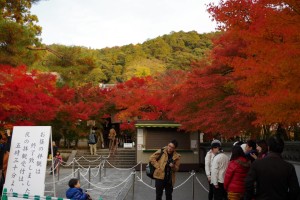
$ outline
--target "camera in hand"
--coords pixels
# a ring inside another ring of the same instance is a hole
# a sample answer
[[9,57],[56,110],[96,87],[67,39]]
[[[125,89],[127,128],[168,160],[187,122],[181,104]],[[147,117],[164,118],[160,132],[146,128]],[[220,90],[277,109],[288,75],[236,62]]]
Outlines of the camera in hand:
[[168,159],[167,162],[168,165],[172,163],[173,164],[174,164],[174,160],[171,158],[172,159]]

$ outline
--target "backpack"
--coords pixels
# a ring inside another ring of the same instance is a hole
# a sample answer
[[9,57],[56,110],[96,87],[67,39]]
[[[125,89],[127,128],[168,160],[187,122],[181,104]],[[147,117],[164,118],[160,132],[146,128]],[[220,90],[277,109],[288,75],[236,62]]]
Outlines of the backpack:
[[96,142],[95,135],[94,134],[90,134],[89,137],[89,144],[95,144]]
[[[150,161],[146,166],[146,175],[152,179],[154,179],[153,175],[155,170],[155,168],[151,163]],[[161,152],[159,156],[156,160],[156,161],[160,160],[161,156],[162,156],[163,152],[164,149],[162,147]]]

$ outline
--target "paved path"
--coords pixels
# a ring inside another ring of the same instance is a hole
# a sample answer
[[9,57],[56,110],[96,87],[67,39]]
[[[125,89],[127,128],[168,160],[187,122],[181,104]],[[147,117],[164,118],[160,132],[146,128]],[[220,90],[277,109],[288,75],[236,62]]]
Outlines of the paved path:
[[[88,191],[91,195],[94,200],[98,200],[100,196],[105,200],[124,199],[128,200],[133,198],[133,190],[132,186],[133,178],[132,170],[121,170],[110,168],[106,169],[106,176],[103,178],[104,174],[103,170],[102,173],[101,183],[97,174],[98,170],[94,168],[91,172],[91,179],[92,185],[90,185],[90,189],[87,181],[81,176],[80,182],[83,189]],[[138,170],[135,175],[134,199],[144,200],[148,200],[155,199],[155,190],[150,187],[154,187],[154,181],[153,181],[145,175],[143,171],[142,178],[143,181],[140,180],[141,176],[140,172]],[[193,195],[192,190],[193,181],[192,176],[188,181],[187,179],[192,175],[187,172],[181,172],[177,174],[175,187],[183,183],[185,183],[177,189],[174,189],[174,200],[187,199],[192,199]],[[56,193],[58,197],[65,197],[65,192],[68,188],[68,182],[72,177],[72,169],[61,168],[60,173],[60,181],[56,185]],[[207,197],[207,193],[201,186],[196,179],[194,179],[195,195],[195,199],[202,199]],[[53,180],[52,176],[47,173],[46,176],[46,191],[52,191],[53,185]],[[204,173],[196,173],[196,177],[200,180],[206,189],[208,187],[205,177]],[[82,175],[88,179],[88,170],[81,170]],[[58,181],[58,177],[56,175],[54,180]],[[51,193],[47,193],[47,195],[52,195]],[[76,171],[76,178],[78,174]],[[96,177],[92,177],[96,175]],[[119,186],[117,185],[122,184]]]
[[[101,182],[99,176],[98,169],[91,169],[91,179],[92,185],[90,185],[90,189],[87,181],[88,177],[88,170],[80,170],[81,173],[86,179],[81,176],[81,187],[88,190],[94,200],[99,200],[100,195],[105,200],[119,200],[123,199],[128,200],[151,200],[155,199],[154,181],[153,181],[145,175],[145,172],[141,175],[139,171],[136,172],[134,191],[134,196],[132,187],[133,177],[132,170],[120,170],[112,168],[106,168],[106,176],[104,176],[104,171],[102,171]],[[173,197],[174,200],[193,200],[193,178],[186,180],[190,177],[190,173],[186,172],[179,172],[176,176],[176,183],[174,188]],[[208,188],[206,178],[203,172],[197,172],[194,181],[194,199],[207,199],[207,193],[204,188]],[[72,169],[66,168],[61,168],[60,175],[60,181],[56,185],[56,193],[58,197],[65,197],[65,192],[68,188],[68,182],[72,176]],[[47,173],[46,176],[46,191],[52,190],[53,186],[52,181],[52,176]],[[298,179],[300,181],[300,165],[294,163]],[[55,180],[57,181],[59,177],[55,176]],[[200,181],[203,186],[199,184],[198,180]],[[78,172],[76,172],[76,177],[78,176]],[[51,192],[47,194],[52,196]],[[141,176],[143,181],[140,180]]]

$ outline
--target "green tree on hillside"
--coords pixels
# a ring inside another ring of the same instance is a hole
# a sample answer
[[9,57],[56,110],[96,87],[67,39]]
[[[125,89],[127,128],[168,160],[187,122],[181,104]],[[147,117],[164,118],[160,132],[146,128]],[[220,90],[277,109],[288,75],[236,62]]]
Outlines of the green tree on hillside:
[[38,2],[38,0],[0,0],[0,63],[4,64],[8,64],[14,66],[22,64],[31,65],[39,56],[39,52],[33,52],[27,49],[28,46],[34,46],[39,45],[39,40],[37,37],[41,32],[41,27],[35,24],[38,20],[37,16],[31,14],[30,11],[32,4]]
[[149,40],[141,44],[130,44],[125,46],[99,49],[92,49],[76,46],[50,45],[49,48],[53,49],[56,53],[54,54],[50,52],[44,53],[43,59],[39,62],[35,63],[35,68],[41,69],[45,68],[49,71],[56,71],[61,74],[62,78],[70,85],[78,85],[88,83],[95,85],[101,83],[112,83],[123,82],[134,77],[141,77],[163,72],[168,69],[176,69],[189,70],[191,62],[201,60],[207,56],[212,48],[211,39],[215,34],[199,34],[196,32],[182,32],[174,32],[170,34],[161,36],[157,38]]

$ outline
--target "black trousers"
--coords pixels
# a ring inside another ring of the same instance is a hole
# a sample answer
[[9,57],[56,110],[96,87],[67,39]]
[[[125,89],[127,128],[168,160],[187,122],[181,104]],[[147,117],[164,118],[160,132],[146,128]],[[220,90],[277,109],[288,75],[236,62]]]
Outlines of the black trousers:
[[172,200],[172,196],[173,188],[171,181],[166,181],[158,179],[155,180],[156,194],[156,200],[162,200],[163,190],[165,189],[166,200]]
[[213,200],[213,197],[214,185],[209,182],[209,187],[208,200]]
[[216,188],[215,187],[214,185],[214,190],[213,194],[214,196],[214,200],[225,200],[229,199],[227,197],[227,193],[224,188],[224,184],[222,183],[218,183],[218,186],[220,187]]

